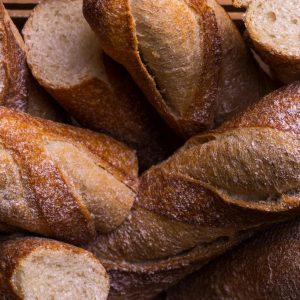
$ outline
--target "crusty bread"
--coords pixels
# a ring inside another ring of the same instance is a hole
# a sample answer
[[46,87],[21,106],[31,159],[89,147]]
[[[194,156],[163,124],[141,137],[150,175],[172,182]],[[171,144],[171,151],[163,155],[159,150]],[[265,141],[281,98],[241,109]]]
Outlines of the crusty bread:
[[77,243],[92,239],[96,231],[103,232],[111,231],[121,224],[127,216],[134,201],[137,182],[137,161],[134,151],[109,137],[81,129],[55,123],[40,119],[35,119],[25,114],[15,112],[5,108],[0,108],[0,137],[1,141],[0,170],[0,222],[9,225],[72,242]]
[[21,36],[4,7],[2,1],[0,1],[0,32],[1,36],[0,47],[0,70],[1,74],[0,83],[0,105],[21,111],[25,111],[27,107],[27,99],[28,95],[27,86],[27,81],[28,71],[27,67],[23,41]]
[[103,300],[107,299],[109,288],[109,280],[106,271],[100,263],[91,253],[73,246],[51,240],[27,237],[10,237],[0,240],[0,298],[3,300],[49,300],[54,299],[67,300],[71,299],[76,300],[88,299],[93,300]]
[[35,77],[68,112],[82,125],[94,130],[109,134],[137,150],[141,167],[145,169],[164,159],[174,150],[176,140],[172,133],[162,121],[144,97],[124,68],[105,55],[95,35],[82,15],[82,0],[46,0],[37,6],[27,22],[23,31],[26,46],[28,63]]
[[227,299],[241,300],[250,299],[255,300],[284,299],[300,299],[300,294],[300,219],[279,225],[246,242],[239,247],[217,259],[205,267],[197,273],[191,275],[185,279],[177,286],[171,289],[168,294],[167,300],[191,300],[208,299],[212,300]]
[[213,0],[204,1],[156,0],[84,0],[83,12],[87,20],[100,39],[103,49],[114,59],[126,67],[136,82],[156,109],[169,124],[175,130],[185,138],[215,126],[235,112],[239,111],[265,93],[264,81],[257,70],[252,58],[238,31],[222,7]]
[[299,38],[300,34],[300,6],[298,0],[288,0],[284,1],[278,0],[251,0],[246,13],[245,22],[247,30],[251,39],[252,45],[256,52],[260,55],[263,60],[273,68],[274,73],[277,78],[285,83],[289,83],[300,79],[300,42]]
[[27,112],[32,115],[57,121],[65,121],[65,116],[61,108],[50,99],[32,77],[27,67],[25,49],[23,40],[18,30],[15,26],[4,7],[2,1],[0,1],[0,31],[1,35],[0,50],[0,67],[1,71],[0,86],[0,105],[5,106],[20,111]]
[[232,246],[249,234],[270,224],[291,218],[300,214],[300,180],[300,81],[270,94],[241,114],[214,131],[193,137],[176,153],[166,161],[152,168],[141,177],[138,196],[130,215],[122,225],[111,233],[98,236],[97,240],[86,246],[103,262],[111,277],[111,299],[118,299],[140,299],[149,299],[160,291],[172,285],[188,273],[200,267],[210,259]]

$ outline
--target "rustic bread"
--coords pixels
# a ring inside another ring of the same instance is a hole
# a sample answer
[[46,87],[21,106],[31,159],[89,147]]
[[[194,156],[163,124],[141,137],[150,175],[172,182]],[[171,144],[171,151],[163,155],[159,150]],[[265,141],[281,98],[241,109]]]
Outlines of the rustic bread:
[[222,7],[213,0],[204,1],[156,0],[84,0],[83,12],[87,20],[100,39],[104,51],[117,61],[126,67],[136,82],[156,109],[172,128],[185,138],[215,126],[234,113],[246,107],[249,103],[258,99],[265,93],[264,81],[254,65],[253,60],[238,31]]
[[246,13],[245,24],[251,40],[252,46],[265,62],[271,66],[276,77],[285,83],[289,83],[300,79],[300,42],[299,38],[300,34],[300,6],[298,0],[288,0],[284,1],[278,0],[251,0]]
[[99,235],[96,241],[86,246],[103,262],[111,277],[111,299],[148,299],[173,284],[188,273],[200,267],[210,259],[238,242],[256,230],[261,229],[272,223],[292,218],[300,213],[300,154],[300,81],[270,94],[241,114],[214,131],[193,137],[176,153],[166,161],[152,168],[141,177],[138,195],[130,215],[122,225],[108,235]]
[[46,239],[26,237],[10,237],[0,240],[0,298],[4,300],[8,299],[31,300],[69,299],[76,300],[88,299],[95,300],[103,300],[107,299],[109,288],[109,280],[106,271],[97,259],[90,253],[82,249],[62,243]]
[[0,105],[5,106],[20,111],[27,112],[30,114],[35,116],[62,122],[66,120],[65,115],[62,110],[42,89],[36,82],[31,75],[27,67],[25,49],[23,40],[18,30],[15,26],[4,7],[2,1],[0,1],[0,32],[1,36],[0,49],[0,67],[1,71],[0,86]]
[[0,83],[0,105],[9,107],[10,108],[22,111],[26,111],[28,94],[27,85],[28,71],[26,61],[26,57],[24,51],[24,46],[22,38],[3,5],[2,1],[0,1],[0,32],[1,36],[0,47],[0,70],[1,74]]
[[108,232],[120,225],[128,215],[134,201],[137,184],[137,161],[134,151],[109,137],[81,129],[33,118],[26,114],[20,113],[4,108],[0,108],[0,138],[1,142],[0,169],[0,222],[5,224],[72,242],[77,243],[91,240],[96,232]]
[[300,219],[296,221],[290,222],[275,226],[271,229],[248,241],[239,247],[217,259],[205,267],[197,273],[191,275],[185,279],[177,286],[171,289],[168,294],[167,300],[191,300],[208,299],[212,300],[227,299],[241,300],[248,299],[256,300],[283,299],[300,299],[300,293]]
[[91,129],[109,134],[137,150],[141,167],[145,169],[164,159],[175,149],[176,143],[175,137],[148,103],[128,74],[125,69],[106,56],[102,50],[99,42],[82,15],[82,0],[46,0],[37,6],[27,22],[23,31],[25,40],[28,62],[35,77],[68,112],[82,125]]

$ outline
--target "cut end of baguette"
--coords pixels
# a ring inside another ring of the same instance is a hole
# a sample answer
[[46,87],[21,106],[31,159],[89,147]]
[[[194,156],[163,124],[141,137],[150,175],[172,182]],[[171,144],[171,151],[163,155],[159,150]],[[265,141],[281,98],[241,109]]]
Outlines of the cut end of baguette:
[[[100,45],[93,32],[85,20],[82,13],[82,0],[65,0],[61,1],[51,0],[47,0],[38,5],[26,25],[23,31],[29,65],[30,65],[36,78],[43,83],[51,86],[62,87],[78,84],[86,79],[93,78],[97,78],[106,81],[103,63],[101,55],[102,51]],[[68,28],[68,34],[66,34],[66,28]]]
[[25,258],[21,262],[14,272],[12,279],[13,284],[19,297],[25,300],[38,299],[56,299],[65,300],[70,299],[74,300],[89,299],[93,299],[102,300],[107,299],[109,288],[109,282],[107,274],[101,264],[88,253],[75,253],[64,248],[58,249],[51,249],[39,248],[32,252]]
[[300,56],[300,9],[299,0],[289,0],[285,1],[279,0],[268,1],[262,0],[257,0],[251,2],[247,11],[246,18],[246,25],[252,39],[265,47],[265,48],[277,53],[283,54],[287,56]]

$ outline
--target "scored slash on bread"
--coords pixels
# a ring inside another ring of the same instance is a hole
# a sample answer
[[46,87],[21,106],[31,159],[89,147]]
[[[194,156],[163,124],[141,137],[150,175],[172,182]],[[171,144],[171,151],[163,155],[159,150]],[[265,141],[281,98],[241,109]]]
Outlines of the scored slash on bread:
[[215,260],[197,273],[191,275],[185,279],[177,286],[171,289],[168,293],[167,300],[198,300],[200,294],[202,299],[208,299],[212,300],[227,299],[243,300],[248,299],[259,299],[263,300],[276,299],[299,299],[300,295],[299,285],[300,287],[300,219],[294,221],[278,225],[273,228],[246,242],[232,251]]
[[234,113],[244,108],[250,103],[258,99],[266,93],[264,82],[254,64],[251,56],[238,31],[222,7],[213,0],[206,1],[150,0],[84,0],[83,12],[88,22],[99,38],[104,51],[114,59],[126,67],[133,78],[156,109],[175,131],[186,138],[217,125]]
[[10,237],[0,239],[0,298],[4,300],[21,300],[44,299],[77,300],[88,299],[103,300],[107,299],[109,288],[109,281],[107,273],[99,261],[90,253],[82,249],[56,241],[39,238],[23,237]]
[[284,83],[290,83],[300,79],[300,6],[298,0],[253,0],[248,2],[248,7],[246,12],[245,21],[246,28],[251,39],[251,45],[264,61],[272,67],[275,76]]
[[40,119],[36,119],[22,113],[18,113],[5,108],[0,108],[0,137],[1,141],[0,170],[1,196],[0,203],[1,223],[75,243],[87,242],[95,236],[96,231],[104,233],[111,231],[121,224],[127,216],[132,206],[135,196],[137,185],[137,160],[133,150],[107,136],[74,127],[63,125]]
[[82,14],[82,0],[46,0],[37,6],[28,20],[23,31],[27,54],[27,59],[34,76],[47,90],[81,125],[100,132],[106,133],[136,149],[139,157],[139,161],[143,170],[164,159],[175,149],[177,142],[172,133],[149,104],[130,77],[124,68],[116,63],[105,54],[101,48],[101,44],[85,20]]
[[268,95],[242,113],[214,131],[193,137],[187,143],[165,162],[153,167],[141,176],[137,199],[129,216],[121,226],[107,235],[99,235],[96,240],[85,246],[101,260],[111,276],[111,299],[122,299],[123,294],[128,299],[149,299],[206,263],[215,256],[236,244],[248,235],[271,225],[297,216],[300,212],[300,151],[300,81]]

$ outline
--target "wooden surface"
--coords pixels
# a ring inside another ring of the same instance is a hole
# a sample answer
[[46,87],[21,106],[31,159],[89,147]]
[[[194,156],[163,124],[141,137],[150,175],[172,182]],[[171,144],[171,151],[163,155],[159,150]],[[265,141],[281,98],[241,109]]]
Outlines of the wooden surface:
[[[33,9],[36,4],[40,2],[39,0],[5,0],[3,1],[5,5],[14,20],[15,18],[16,22],[24,21],[25,23],[26,17],[27,19],[30,14],[31,10]],[[232,19],[238,23],[242,22],[243,14],[243,9],[233,8],[231,0],[218,0],[219,3],[224,6],[224,7],[229,14],[232,18]],[[56,0],[59,1],[61,0]]]

